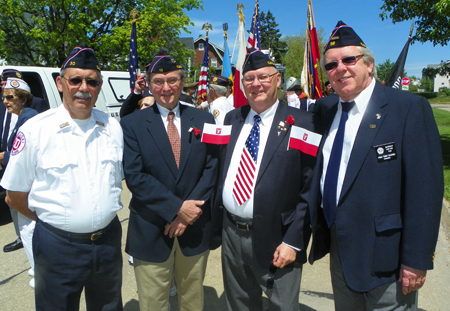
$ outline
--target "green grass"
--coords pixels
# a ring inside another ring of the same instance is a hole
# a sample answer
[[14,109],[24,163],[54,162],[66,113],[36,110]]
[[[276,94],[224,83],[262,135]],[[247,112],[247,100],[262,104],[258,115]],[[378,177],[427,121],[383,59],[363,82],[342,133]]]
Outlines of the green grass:
[[435,118],[439,131],[441,137],[441,141],[443,156],[444,183],[445,185],[444,192],[444,196],[446,200],[450,200],[450,112],[437,108],[433,108]]
[[437,98],[432,98],[427,100],[431,103],[429,104],[450,104],[450,96],[444,96],[440,94]]

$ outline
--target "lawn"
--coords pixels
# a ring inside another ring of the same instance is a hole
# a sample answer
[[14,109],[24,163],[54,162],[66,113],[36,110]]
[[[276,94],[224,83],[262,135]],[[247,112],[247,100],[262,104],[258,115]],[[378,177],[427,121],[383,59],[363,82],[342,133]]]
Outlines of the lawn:
[[440,133],[442,146],[443,158],[444,181],[445,185],[444,192],[444,197],[448,200],[450,200],[450,112],[437,108],[433,108],[435,119]]
[[430,103],[431,104],[450,104],[450,96],[443,96],[443,94],[439,94],[439,96],[435,98],[428,99],[428,100]]

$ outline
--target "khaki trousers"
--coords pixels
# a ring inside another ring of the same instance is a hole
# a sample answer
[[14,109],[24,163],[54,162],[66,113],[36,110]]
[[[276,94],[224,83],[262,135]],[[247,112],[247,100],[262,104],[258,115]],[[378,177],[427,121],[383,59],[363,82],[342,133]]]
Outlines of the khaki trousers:
[[209,254],[209,250],[195,256],[186,257],[182,253],[176,237],[171,253],[165,262],[157,263],[144,261],[134,258],[134,268],[138,291],[140,311],[169,310],[169,295],[173,277],[175,277],[177,288],[179,306],[181,311],[198,311],[203,310],[204,302],[204,297],[203,284],[205,276],[207,262]]

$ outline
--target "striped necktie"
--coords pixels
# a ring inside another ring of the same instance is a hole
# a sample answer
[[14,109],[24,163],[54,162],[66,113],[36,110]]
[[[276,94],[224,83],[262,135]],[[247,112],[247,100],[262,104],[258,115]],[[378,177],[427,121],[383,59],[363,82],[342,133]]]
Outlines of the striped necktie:
[[246,141],[243,150],[240,161],[236,178],[233,189],[233,195],[237,202],[239,206],[241,205],[249,199],[252,193],[253,189],[253,185],[255,178],[255,172],[258,154],[259,147],[260,133],[259,123],[261,119],[259,115],[254,115],[254,124]]
[[179,167],[180,157],[181,143],[179,134],[177,129],[173,121],[174,115],[175,117],[174,112],[169,112],[168,117],[167,116],[168,122],[167,131],[169,139],[172,149],[177,167],[178,169]]
[[342,153],[346,122],[348,118],[348,113],[354,105],[354,101],[350,102],[342,102],[342,112],[338,129],[334,141],[328,164],[324,183],[323,196],[323,210],[325,218],[329,227],[331,227],[335,219],[335,212],[337,205],[337,186]]

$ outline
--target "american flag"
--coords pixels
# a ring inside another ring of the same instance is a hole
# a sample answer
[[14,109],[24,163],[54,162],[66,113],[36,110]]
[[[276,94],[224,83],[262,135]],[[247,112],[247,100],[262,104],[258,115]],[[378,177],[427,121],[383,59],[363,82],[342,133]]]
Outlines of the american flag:
[[200,103],[207,101],[207,92],[209,77],[209,64],[208,43],[208,37],[206,37],[204,51],[204,56],[202,65],[200,73],[198,88],[198,98]]
[[252,20],[250,32],[249,34],[247,48],[249,48],[253,47],[259,50],[261,50],[261,31],[260,24],[259,5],[258,0],[256,0],[255,9]]
[[135,19],[132,23],[132,27],[130,39],[130,54],[129,63],[130,83],[130,87],[131,91],[133,91],[135,86],[135,83],[137,78],[138,64],[137,47],[136,26],[136,21]]

